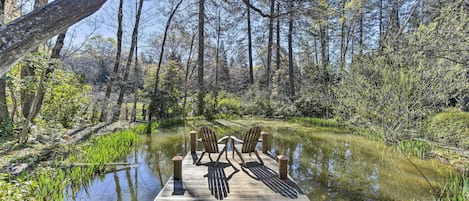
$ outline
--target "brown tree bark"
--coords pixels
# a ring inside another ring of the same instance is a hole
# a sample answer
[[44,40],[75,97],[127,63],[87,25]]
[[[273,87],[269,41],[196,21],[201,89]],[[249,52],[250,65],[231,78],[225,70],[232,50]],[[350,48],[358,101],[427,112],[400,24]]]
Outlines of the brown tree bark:
[[157,103],[156,103],[159,91],[158,89],[159,81],[159,76],[163,59],[164,53],[164,49],[167,37],[167,34],[169,30],[171,23],[172,19],[177,11],[180,5],[182,4],[183,0],[180,0],[174,9],[172,10],[165,27],[165,30],[161,47],[157,69],[155,77],[155,86],[152,96],[152,98],[150,106],[149,117],[149,121],[151,121],[153,116],[155,115],[157,107]]
[[[21,105],[23,117],[26,118],[29,116],[29,111],[33,111],[33,116],[35,116],[34,113],[35,110],[32,110],[31,109],[33,101],[36,97],[35,96],[36,92],[35,94],[32,90],[21,91]],[[35,68],[30,62],[26,62],[26,65],[22,66],[20,74],[22,80],[30,78],[28,79],[34,80],[35,74]],[[47,5],[48,1],[46,0],[35,0],[34,3],[34,8],[35,10]],[[40,48],[36,48],[33,52],[37,52]]]
[[137,38],[138,30],[142,8],[144,0],[139,0],[139,4],[134,27],[132,35],[131,45],[125,68],[124,77],[121,83],[120,84],[120,91],[119,95],[112,119],[112,122],[118,121],[119,119],[121,108],[126,90],[129,73],[132,62],[136,44],[137,42]]
[[[248,40],[248,49],[249,75],[249,82],[250,84],[254,84],[254,77],[253,66],[252,47],[252,36],[251,23],[251,19],[250,8],[251,7],[247,6],[247,22]],[[249,3],[249,0],[248,1]]]
[[16,62],[23,56],[27,54],[42,43],[84,18],[96,12],[107,0],[57,0],[40,9],[37,9],[26,15],[2,27],[0,31],[0,63],[3,63],[0,67],[0,76],[3,76],[12,66]]
[[[10,120],[7,106],[6,97],[6,78],[5,76],[1,76],[0,79],[0,127],[4,127],[9,123],[11,123]],[[4,19],[4,3],[6,3],[2,0],[1,2],[0,0],[0,26],[3,25]]]
[[[288,41],[288,47],[289,57],[288,55],[289,63],[289,71],[290,91],[290,96],[293,98],[295,95],[295,79],[293,61],[293,43],[292,45],[293,39],[292,40],[293,30],[293,25],[294,19],[293,12],[290,13],[289,22]],[[294,7],[294,0],[290,0],[290,7],[292,11]]]
[[[277,71],[280,67],[281,61],[281,36],[280,17],[277,18],[276,35],[276,69]],[[280,13],[280,2],[277,2],[277,13]]]
[[[65,31],[59,34],[57,38],[56,42],[51,54],[50,59],[59,59],[60,57],[60,51],[62,50],[64,43],[64,38],[65,40],[67,30],[65,30]],[[33,112],[32,119],[33,120],[36,118],[40,111],[42,107],[45,94],[45,90],[43,90],[42,93],[39,93],[34,97],[39,100],[37,100],[36,104],[38,104]],[[44,82],[47,82],[51,73],[54,71],[53,66],[49,66],[46,70],[46,74],[45,77]]]
[[101,115],[99,119],[100,122],[104,122],[108,120],[109,100],[112,92],[112,88],[116,79],[118,75],[120,65],[122,46],[123,24],[122,26],[123,16],[123,1],[125,0],[120,0],[119,3],[118,16],[118,20],[117,41],[117,50],[115,59],[114,64],[113,72],[112,73],[106,89],[105,96],[101,109]]
[[192,54],[194,41],[195,41],[195,35],[196,37],[195,33],[192,37],[191,41],[190,50],[188,57],[187,64],[186,63],[185,80],[184,94],[183,107],[183,113],[185,119],[186,117],[186,108],[188,92],[189,84],[189,78],[190,66]]
[[203,115],[204,113],[204,105],[205,107],[204,98],[205,94],[204,81],[204,30],[205,16],[204,12],[205,0],[199,0],[199,6],[198,27],[198,86],[199,88],[197,109],[198,108],[197,114],[199,115]]
[[[265,78],[266,80],[266,85],[270,93],[272,74],[272,55],[273,35],[273,24],[274,18],[270,17],[269,20],[269,27],[268,25],[269,33],[268,37],[267,56],[266,76]],[[275,0],[271,0],[270,3],[271,3],[270,8],[270,16],[274,16],[273,15],[275,11]]]

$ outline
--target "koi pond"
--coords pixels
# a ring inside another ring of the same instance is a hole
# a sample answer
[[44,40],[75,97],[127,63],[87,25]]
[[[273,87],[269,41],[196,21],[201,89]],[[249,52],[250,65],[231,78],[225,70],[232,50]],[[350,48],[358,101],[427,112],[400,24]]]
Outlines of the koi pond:
[[139,166],[105,174],[94,179],[90,185],[81,188],[77,194],[65,196],[67,200],[110,200],[153,201],[172,174],[172,157],[178,154],[184,155],[189,149],[189,131],[204,126],[212,127],[220,137],[226,135],[235,135],[239,137],[249,128],[253,126],[259,126],[265,131],[271,133],[270,150],[273,155],[283,154],[289,156],[289,173],[311,200],[433,200],[433,195],[443,188],[447,175],[451,172],[450,168],[443,166],[432,160],[421,160],[411,157],[410,161],[404,154],[388,146],[359,136],[341,133],[334,129],[322,128],[280,121],[254,120],[222,120],[213,123],[205,122],[194,123],[186,126],[164,130],[160,130],[150,135],[142,135],[140,142],[125,161]]

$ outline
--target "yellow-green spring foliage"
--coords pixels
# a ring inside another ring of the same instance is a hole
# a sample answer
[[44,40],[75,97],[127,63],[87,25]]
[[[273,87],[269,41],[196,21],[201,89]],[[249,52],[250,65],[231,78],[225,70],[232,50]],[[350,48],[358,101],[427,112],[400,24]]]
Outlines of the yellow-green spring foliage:
[[469,148],[469,112],[463,112],[456,109],[452,109],[437,114],[431,118],[428,126],[427,131],[434,140],[446,143],[449,143],[456,146],[464,148]]

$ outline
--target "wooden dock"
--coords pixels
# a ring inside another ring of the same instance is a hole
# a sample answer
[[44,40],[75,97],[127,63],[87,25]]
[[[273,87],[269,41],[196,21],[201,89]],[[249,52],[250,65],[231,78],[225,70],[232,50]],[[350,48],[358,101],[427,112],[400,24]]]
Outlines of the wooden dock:
[[[215,167],[215,162],[210,161],[209,157],[204,157],[199,165],[193,165],[201,154],[198,150],[197,152],[189,152],[184,158],[178,157],[179,161],[174,163],[176,168],[178,162],[182,169],[181,179],[175,180],[173,176],[168,181],[155,199],[159,201],[172,200],[241,200],[245,201],[256,200],[309,200],[305,194],[300,189],[288,176],[286,179],[280,179],[279,174],[279,163],[268,155],[263,153],[259,153],[265,165],[260,164],[254,154],[242,156],[246,159],[246,167],[243,167],[239,158],[235,155],[233,160],[231,150],[228,154],[228,161],[224,153],[219,163]],[[212,158],[216,159],[219,154],[212,154]],[[286,168],[286,160],[284,162]]]

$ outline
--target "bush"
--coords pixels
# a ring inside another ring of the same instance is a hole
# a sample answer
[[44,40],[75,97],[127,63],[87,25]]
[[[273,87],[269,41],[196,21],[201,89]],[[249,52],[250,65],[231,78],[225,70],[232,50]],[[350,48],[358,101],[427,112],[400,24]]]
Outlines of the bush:
[[233,114],[238,115],[240,114],[241,103],[239,99],[235,97],[226,97],[224,98],[220,98],[217,105],[217,109],[219,114],[225,114],[229,115]]
[[427,131],[434,140],[464,148],[469,149],[469,113],[467,112],[458,111],[457,109],[451,109],[446,111],[439,113],[432,117],[429,122],[427,127]]

